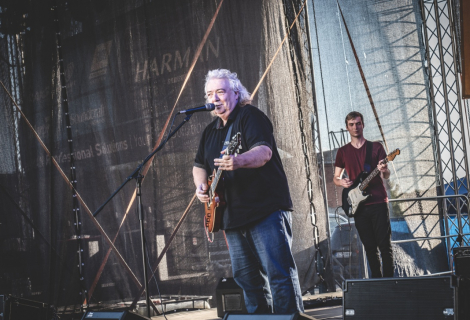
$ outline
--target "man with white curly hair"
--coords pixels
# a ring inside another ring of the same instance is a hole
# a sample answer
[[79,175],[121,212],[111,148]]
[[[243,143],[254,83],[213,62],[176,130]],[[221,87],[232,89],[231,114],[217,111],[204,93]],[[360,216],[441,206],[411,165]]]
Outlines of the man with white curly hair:
[[[225,230],[232,264],[233,277],[244,291],[245,304],[249,313],[268,313],[289,314],[299,311],[303,312],[303,305],[297,270],[291,250],[292,240],[292,205],[287,180],[273,135],[273,126],[265,114],[257,108],[251,105],[251,95],[241,83],[236,74],[224,69],[217,69],[208,72],[205,85],[206,101],[215,105],[213,113],[217,118],[204,129],[193,167],[193,174],[198,199],[202,202],[209,202],[207,179],[216,167],[224,170],[224,179],[226,207],[222,216],[222,224],[221,229]],[[237,157],[221,152],[230,129],[233,134],[240,132],[242,149]]]

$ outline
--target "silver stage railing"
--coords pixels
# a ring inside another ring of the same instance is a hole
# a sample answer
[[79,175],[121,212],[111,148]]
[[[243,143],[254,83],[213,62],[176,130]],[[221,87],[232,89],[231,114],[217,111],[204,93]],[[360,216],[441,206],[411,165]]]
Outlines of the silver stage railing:
[[[404,240],[397,240],[391,242],[396,244],[401,243],[413,242],[429,240],[438,239],[446,239],[447,243],[447,251],[450,271],[446,273],[452,272],[453,260],[452,249],[455,243],[458,242],[460,247],[460,242],[465,241],[465,236],[470,236],[470,233],[463,233],[462,214],[460,210],[456,210],[456,215],[457,225],[453,224],[458,228],[458,234],[450,234],[449,224],[445,223],[446,232],[446,236],[422,237],[417,237],[412,239]],[[470,203],[468,194],[456,194],[454,195],[448,195],[428,197],[422,197],[402,199],[389,199],[389,202],[393,202],[432,201],[440,200],[441,199],[446,200],[449,198],[462,198],[466,201],[467,207],[467,212]],[[443,214],[443,221],[450,221],[448,212],[444,207]],[[456,241],[451,244],[451,238],[455,238],[453,237],[457,237]],[[459,238],[461,239],[459,242]]]

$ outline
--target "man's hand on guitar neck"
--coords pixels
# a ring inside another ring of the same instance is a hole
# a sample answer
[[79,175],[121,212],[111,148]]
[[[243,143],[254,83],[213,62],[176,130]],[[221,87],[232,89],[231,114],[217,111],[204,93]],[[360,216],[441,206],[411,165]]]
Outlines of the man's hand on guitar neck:
[[[223,157],[221,158],[214,159],[214,165],[222,170],[226,171],[230,171],[238,169],[238,164],[236,163],[236,159],[234,155],[223,155]],[[220,152],[223,154],[225,151]]]
[[380,160],[377,166],[377,167],[381,174],[381,177],[384,179],[388,179],[390,176],[390,169],[389,171],[387,163],[384,163],[384,160]]
[[261,145],[255,147],[244,153],[242,153],[235,157],[234,155],[225,155],[225,149],[220,153],[224,154],[222,158],[214,159],[214,165],[222,170],[227,171],[231,171],[236,170],[240,168],[257,168],[263,166],[271,159],[272,153],[271,149],[265,145]]

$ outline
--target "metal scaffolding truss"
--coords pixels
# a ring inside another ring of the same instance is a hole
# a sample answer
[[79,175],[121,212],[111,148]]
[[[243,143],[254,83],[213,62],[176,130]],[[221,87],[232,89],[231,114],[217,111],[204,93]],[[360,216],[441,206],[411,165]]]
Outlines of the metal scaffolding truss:
[[343,146],[350,142],[350,137],[347,130],[342,129],[339,131],[330,131],[329,134],[330,149],[333,150],[338,149]]
[[[436,164],[438,171],[439,186],[441,195],[468,194],[468,183],[469,179],[466,140],[465,125],[468,124],[462,111],[464,106],[461,96],[458,73],[457,38],[455,32],[455,14],[452,0],[420,0],[423,22],[424,43],[426,50],[427,75],[429,82],[429,90],[430,104],[433,112]],[[443,219],[446,235],[456,235],[446,238],[450,265],[452,266],[452,247],[470,244],[470,237],[462,232],[469,226],[467,202],[463,198],[445,198],[442,207]]]

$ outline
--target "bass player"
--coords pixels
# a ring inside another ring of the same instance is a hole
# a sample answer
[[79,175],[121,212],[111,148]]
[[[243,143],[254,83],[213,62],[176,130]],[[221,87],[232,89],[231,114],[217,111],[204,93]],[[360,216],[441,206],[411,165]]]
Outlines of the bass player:
[[[206,127],[201,138],[193,169],[193,176],[198,199],[206,204],[209,200],[207,180],[210,174],[217,168],[223,170],[226,206],[223,212],[221,229],[225,231],[230,254],[234,279],[244,292],[245,303],[248,313],[268,313],[289,314],[298,311],[303,312],[303,304],[297,270],[291,250],[292,240],[292,204],[286,177],[274,139],[272,124],[265,114],[257,108],[249,104],[251,100],[250,95],[235,74],[225,69],[217,69],[208,72],[206,76],[205,91],[207,102],[215,105],[214,114],[217,118]],[[242,150],[238,156],[220,154],[227,136],[240,133]]]
[[[360,112],[353,111],[348,114],[345,120],[346,128],[349,133],[352,141],[339,149],[336,156],[335,167],[335,171],[333,181],[335,185],[346,188],[352,187],[355,180],[364,170],[371,172],[371,169],[377,167],[381,175],[373,178],[365,191],[371,195],[360,207],[357,211],[354,216],[355,225],[361,240],[364,246],[371,271],[371,278],[393,277],[394,273],[394,268],[393,255],[391,241],[391,229],[388,205],[388,197],[382,179],[388,179],[390,175],[387,165],[382,162],[387,156],[381,143],[375,142],[368,144],[363,135],[364,123],[363,116]],[[365,167],[367,146],[372,146],[371,159],[369,164],[369,168]],[[344,169],[347,173],[347,178],[342,177]],[[380,256],[382,259],[382,266],[381,268]]]

